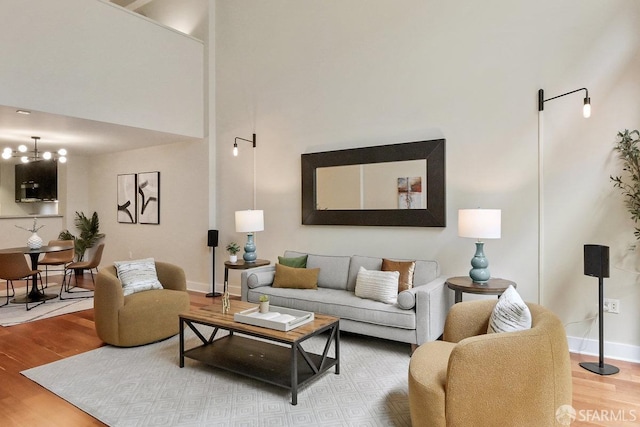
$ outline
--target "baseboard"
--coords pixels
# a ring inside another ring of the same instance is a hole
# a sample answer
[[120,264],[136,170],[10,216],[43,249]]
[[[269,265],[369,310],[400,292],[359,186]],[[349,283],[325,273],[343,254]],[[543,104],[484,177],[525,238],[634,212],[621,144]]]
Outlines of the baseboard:
[[[211,291],[211,285],[208,283],[195,282],[191,281],[187,281],[187,290],[196,292],[205,293],[210,293]],[[222,289],[222,285],[220,285],[220,289]]]
[[[640,346],[636,346],[627,344],[605,341],[604,346],[604,359],[612,359],[637,363],[640,363]],[[573,353],[588,355],[599,356],[599,341],[594,339],[587,339],[579,337],[575,337],[567,336],[569,348],[569,350]]]

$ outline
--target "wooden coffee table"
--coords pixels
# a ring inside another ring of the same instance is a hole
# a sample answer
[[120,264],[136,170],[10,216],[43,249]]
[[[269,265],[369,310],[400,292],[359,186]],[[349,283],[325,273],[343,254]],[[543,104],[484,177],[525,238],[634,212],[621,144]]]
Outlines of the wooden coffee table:
[[[299,387],[309,383],[335,365],[335,374],[339,374],[339,318],[320,314],[314,314],[314,320],[287,332],[235,322],[233,314],[257,306],[243,301],[235,301],[229,312],[222,314],[222,302],[217,301],[211,305],[180,314],[180,353],[179,366],[184,368],[184,357],[200,361],[209,365],[291,390],[291,403],[297,406],[297,394]],[[327,335],[322,354],[309,353],[302,348],[301,344],[308,339],[321,334]],[[200,338],[203,344],[185,351],[184,333],[185,324]],[[207,339],[198,329],[197,325],[204,325],[215,328]],[[216,334],[221,330],[229,331],[229,335],[216,338]],[[334,358],[328,355],[332,342],[334,346]],[[263,339],[258,340],[251,337]]]

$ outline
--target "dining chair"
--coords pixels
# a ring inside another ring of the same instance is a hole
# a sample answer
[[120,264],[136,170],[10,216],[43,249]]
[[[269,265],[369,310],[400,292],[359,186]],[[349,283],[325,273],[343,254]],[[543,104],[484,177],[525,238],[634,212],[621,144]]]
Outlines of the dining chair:
[[39,266],[45,266],[45,283],[44,288],[48,287],[48,275],[49,267],[62,266],[62,269],[55,269],[51,271],[63,271],[63,281],[66,276],[64,274],[66,271],[66,265],[73,262],[74,255],[75,253],[73,240],[52,240],[47,244],[50,246],[70,247],[66,250],[57,252],[49,252],[45,253],[42,259],[38,263]]
[[[100,244],[96,248],[91,259],[88,261],[78,261],[67,264],[65,272],[65,278],[61,287],[59,297],[61,300],[73,298],[63,298],[63,292],[70,293],[75,293],[92,292],[91,290],[73,291],[73,289],[77,287],[77,277],[74,273],[75,270],[83,270],[88,269],[91,275],[92,282],[95,289],[95,283],[93,271],[95,269],[97,274],[99,264],[100,264],[104,247],[104,244]],[[73,275],[75,278],[75,285],[71,286],[71,277],[66,277]],[[75,298],[88,298],[94,296],[92,295],[81,297],[72,297]]]
[[29,266],[23,253],[17,252],[12,252],[10,253],[0,253],[0,279],[7,281],[7,301],[3,306],[9,302],[9,284],[11,287],[13,292],[13,296],[15,296],[15,289],[13,285],[13,280],[26,280],[27,282],[25,287],[26,291],[25,303],[27,311],[45,302],[44,300],[40,301],[36,304],[30,307],[29,306],[30,299],[28,295],[31,289],[29,285],[28,281],[35,273],[39,278],[42,286],[42,279],[40,274],[40,270],[32,270]]

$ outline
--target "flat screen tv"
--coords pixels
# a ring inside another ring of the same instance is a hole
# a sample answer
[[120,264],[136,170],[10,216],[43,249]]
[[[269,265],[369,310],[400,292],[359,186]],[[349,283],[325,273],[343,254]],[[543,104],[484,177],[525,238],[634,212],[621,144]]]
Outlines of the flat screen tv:
[[15,199],[16,203],[40,202],[53,201],[57,201],[57,162],[50,160],[43,160],[26,163],[15,164]]

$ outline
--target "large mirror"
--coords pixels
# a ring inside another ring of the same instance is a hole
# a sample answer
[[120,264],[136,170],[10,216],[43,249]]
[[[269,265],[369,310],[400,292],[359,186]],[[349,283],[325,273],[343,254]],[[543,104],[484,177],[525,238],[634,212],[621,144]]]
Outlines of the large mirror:
[[302,154],[302,224],[310,225],[414,226],[429,227],[446,227],[445,186],[445,139],[432,140],[307,154]]

